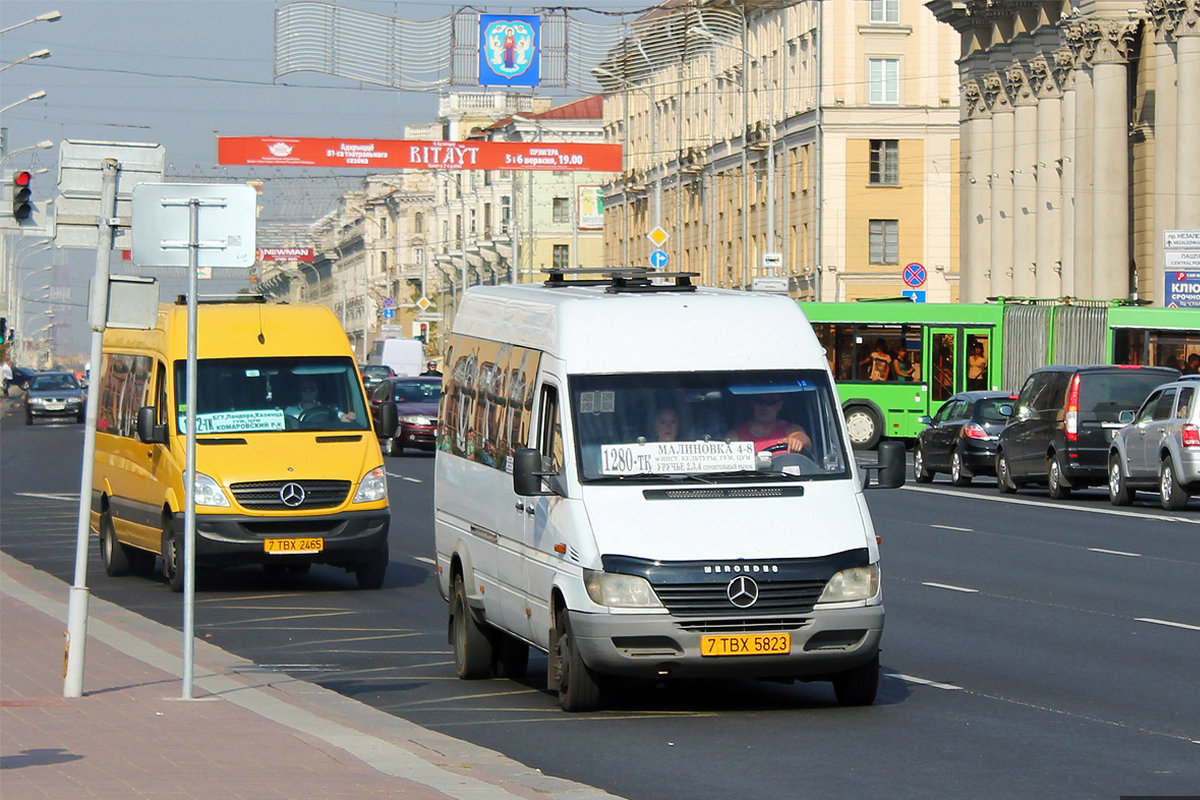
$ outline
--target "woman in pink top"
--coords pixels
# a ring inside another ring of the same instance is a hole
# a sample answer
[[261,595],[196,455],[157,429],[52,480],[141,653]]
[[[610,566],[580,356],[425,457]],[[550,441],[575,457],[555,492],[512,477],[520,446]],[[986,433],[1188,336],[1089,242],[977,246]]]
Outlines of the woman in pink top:
[[757,452],[762,452],[776,445],[785,445],[787,453],[798,453],[811,446],[811,439],[801,426],[777,418],[783,406],[783,397],[779,395],[759,395],[752,399],[754,418],[737,426],[727,433],[725,439],[732,441],[753,441]]

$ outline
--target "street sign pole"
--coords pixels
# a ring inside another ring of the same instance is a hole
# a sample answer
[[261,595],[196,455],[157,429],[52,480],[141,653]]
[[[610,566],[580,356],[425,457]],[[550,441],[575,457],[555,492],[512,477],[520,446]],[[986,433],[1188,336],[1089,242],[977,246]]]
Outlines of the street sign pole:
[[[74,582],[69,592],[66,649],[66,670],[63,693],[65,698],[81,697],[86,646],[89,593],[87,586],[87,567],[92,499],[96,432],[100,391],[94,387],[87,393],[77,526]],[[107,157],[101,163],[102,176],[96,264],[90,304],[91,339],[90,362],[92,373],[99,374],[102,355],[103,333],[106,325],[109,284],[109,260],[114,237],[117,191],[118,161]]]

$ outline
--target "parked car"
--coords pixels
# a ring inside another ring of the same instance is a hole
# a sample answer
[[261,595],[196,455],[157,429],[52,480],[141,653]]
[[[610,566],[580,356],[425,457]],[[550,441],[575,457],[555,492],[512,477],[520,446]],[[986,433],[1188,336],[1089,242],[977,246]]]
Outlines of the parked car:
[[389,366],[381,364],[358,365],[366,389],[369,392],[382,381],[388,378],[397,376],[394,370]]
[[1108,451],[1108,484],[1110,499],[1114,505],[1129,505],[1137,490],[1158,491],[1162,508],[1170,510],[1183,509],[1191,495],[1200,493],[1200,375],[1189,375],[1154,389],[1136,414],[1122,412],[1121,421],[1130,423],[1117,432]]
[[1074,366],[1056,365],[1036,369],[1026,380],[1019,393],[1014,413],[1000,434],[996,458],[997,484],[1001,493],[1010,493],[1029,483],[1045,483],[1052,498],[1059,499],[1069,496],[1071,489],[1104,484],[1108,479],[1108,454],[1113,435],[1124,425],[1119,420],[1121,411],[1134,411],[1157,385],[1179,378],[1179,370],[1166,367],[1119,366]]
[[919,434],[914,449],[913,463],[915,480],[919,483],[929,483],[937,472],[948,472],[955,486],[968,486],[975,475],[994,475],[997,438],[1012,413],[1016,396],[1007,392],[973,391],[951,396],[932,418],[925,416],[918,420],[928,426]]
[[376,420],[376,432],[385,433],[379,423],[381,406],[391,403],[395,406],[399,422],[393,436],[383,436],[379,439],[381,448],[385,455],[400,456],[406,447],[431,451],[436,447],[438,405],[441,394],[441,377],[392,377],[384,380],[375,386],[371,394],[372,415]]
[[85,420],[86,406],[86,396],[83,388],[73,374],[66,372],[43,372],[33,375],[27,386],[24,401],[25,420],[27,425],[32,425],[35,419],[41,417],[74,417],[76,421],[81,423]]

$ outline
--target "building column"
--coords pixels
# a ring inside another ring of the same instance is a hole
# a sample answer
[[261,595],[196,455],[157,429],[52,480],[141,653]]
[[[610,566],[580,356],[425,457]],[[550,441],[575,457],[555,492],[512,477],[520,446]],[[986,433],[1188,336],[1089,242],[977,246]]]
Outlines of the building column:
[[[1175,228],[1176,198],[1177,147],[1179,140],[1177,122],[1180,95],[1177,88],[1177,68],[1174,49],[1162,24],[1157,29],[1155,48],[1155,101],[1153,126],[1154,150],[1154,232],[1155,274],[1161,275],[1164,269],[1164,231]],[[1154,284],[1156,293],[1161,290],[1161,280]]]
[[1075,296],[1075,277],[1076,265],[1075,236],[1077,205],[1076,165],[1077,161],[1076,142],[1077,97],[1074,66],[1074,56],[1069,49],[1064,48],[1056,51],[1056,65],[1062,69],[1061,84],[1063,88],[1061,104],[1061,157],[1058,165],[1060,170],[1062,197],[1061,230],[1061,293],[1066,296]]
[[972,80],[963,87],[966,117],[962,125],[963,140],[961,144],[964,177],[960,219],[960,302],[977,303],[985,301],[990,293],[990,283],[987,272],[990,261],[991,235],[991,217],[989,177],[992,171],[992,122],[978,82]]
[[992,125],[992,169],[989,175],[991,218],[990,265],[990,296],[1010,296],[1014,295],[1012,274],[1013,252],[1013,186],[1012,182],[1014,117],[1013,109],[1008,100],[1000,76],[994,72],[984,77],[984,87],[991,113]]
[[1177,96],[1178,100],[1176,157],[1174,167],[1176,171],[1175,204],[1175,225],[1180,229],[1200,229],[1200,160],[1196,153],[1196,144],[1200,139],[1200,3],[1192,2],[1176,30]]
[[1093,120],[1094,130],[1093,177],[1094,183],[1093,230],[1095,243],[1092,297],[1096,299],[1128,298],[1130,282],[1129,181],[1128,130],[1129,122],[1127,53],[1133,30],[1128,21],[1100,19],[1090,23],[1099,36],[1093,67],[1095,100]]
[[1035,265],[1037,254],[1037,238],[1038,222],[1036,165],[1038,145],[1038,102],[1031,89],[1025,67],[1014,63],[1006,69],[1004,74],[1013,107],[1013,131],[1011,176],[1013,197],[1012,246],[1012,291],[1016,296],[1029,297],[1036,295]]
[[1040,56],[1029,65],[1033,87],[1038,97],[1037,116],[1036,210],[1037,230],[1035,261],[1035,292],[1038,297],[1055,297],[1062,293],[1061,267],[1062,257],[1062,188],[1060,171],[1062,158],[1061,91],[1051,64],[1045,56]]

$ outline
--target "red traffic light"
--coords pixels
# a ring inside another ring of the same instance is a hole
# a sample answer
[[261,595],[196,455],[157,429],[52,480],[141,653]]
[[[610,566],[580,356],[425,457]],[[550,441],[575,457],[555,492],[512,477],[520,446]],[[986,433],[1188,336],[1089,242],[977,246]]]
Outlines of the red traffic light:
[[31,201],[32,194],[31,185],[32,173],[28,171],[13,172],[11,190],[11,216],[20,223],[24,223],[30,220],[33,211]]
[[13,180],[14,185],[18,187],[27,187],[31,184],[32,173],[28,171],[19,171],[14,173]]

